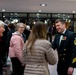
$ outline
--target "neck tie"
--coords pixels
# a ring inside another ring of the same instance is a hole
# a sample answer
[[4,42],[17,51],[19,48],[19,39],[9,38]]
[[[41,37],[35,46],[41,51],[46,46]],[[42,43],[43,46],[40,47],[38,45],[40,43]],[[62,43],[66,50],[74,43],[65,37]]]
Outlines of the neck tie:
[[61,43],[62,38],[63,40],[63,35],[61,35],[60,38],[59,43],[59,47]]

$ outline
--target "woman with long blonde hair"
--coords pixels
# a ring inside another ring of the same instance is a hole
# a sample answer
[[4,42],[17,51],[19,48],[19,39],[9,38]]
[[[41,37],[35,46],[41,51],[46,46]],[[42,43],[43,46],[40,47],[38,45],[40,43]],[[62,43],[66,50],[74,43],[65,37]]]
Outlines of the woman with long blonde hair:
[[32,28],[32,30],[28,40],[24,47],[23,52],[23,58],[22,56],[23,60],[23,64],[26,64],[24,72],[24,75],[50,75],[49,72],[48,67],[48,63],[52,65],[54,65],[57,61],[57,57],[56,59],[57,56],[53,53],[55,53],[53,49],[51,48],[51,44],[47,39],[46,41],[47,36],[47,32],[46,25],[42,22],[37,22]]

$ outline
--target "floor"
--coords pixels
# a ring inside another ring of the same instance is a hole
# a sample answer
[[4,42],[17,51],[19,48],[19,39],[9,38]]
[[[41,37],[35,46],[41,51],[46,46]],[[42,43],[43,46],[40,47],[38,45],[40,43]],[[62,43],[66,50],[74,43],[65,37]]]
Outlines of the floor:
[[[55,65],[50,65],[48,63],[49,71],[50,71],[50,75],[57,75],[57,70],[56,69],[57,69],[57,63]],[[10,58],[8,56],[7,63],[8,65],[10,65],[8,66],[7,74],[4,74],[4,75],[10,75],[11,74],[10,71],[12,71],[12,65],[11,64]],[[52,37],[52,42],[54,40],[54,36]],[[58,60],[58,57],[57,57]],[[9,67],[9,66],[11,66]],[[57,53],[56,53],[57,54]]]
[[[57,69],[57,63],[55,65],[50,65],[48,63],[49,71],[50,71],[50,75],[57,75],[57,70],[56,70]],[[12,71],[12,65],[11,65],[11,62],[10,59],[8,58],[8,68],[7,68],[7,72],[6,72],[7,74],[4,74],[4,75],[10,75],[11,74],[10,71]],[[6,70],[5,70],[6,71]],[[5,72],[4,73],[5,73]]]
[[[56,70],[57,64],[53,65],[52,67],[52,65],[48,65],[50,73],[50,75],[57,75],[57,71]],[[11,75],[11,72],[9,71],[11,71],[8,65],[7,71],[6,69],[3,73],[3,75]]]

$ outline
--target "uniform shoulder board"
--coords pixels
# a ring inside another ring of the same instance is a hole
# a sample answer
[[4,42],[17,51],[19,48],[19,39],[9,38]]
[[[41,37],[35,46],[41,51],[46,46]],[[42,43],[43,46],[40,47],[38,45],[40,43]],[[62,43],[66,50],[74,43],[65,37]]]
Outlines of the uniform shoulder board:
[[76,57],[75,57],[72,62],[73,63],[75,63],[76,61]]
[[74,40],[74,45],[76,45],[76,37]]

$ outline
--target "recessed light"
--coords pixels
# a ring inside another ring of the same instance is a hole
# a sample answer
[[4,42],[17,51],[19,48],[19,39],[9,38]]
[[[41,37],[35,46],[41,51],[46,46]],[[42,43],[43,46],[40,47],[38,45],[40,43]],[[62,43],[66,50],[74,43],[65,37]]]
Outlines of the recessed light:
[[40,4],[40,6],[47,6],[47,4]]
[[75,13],[76,11],[72,11],[72,13]]
[[39,12],[42,12],[40,9]]
[[5,9],[2,9],[2,11],[5,11]]

